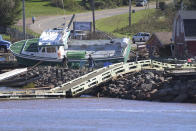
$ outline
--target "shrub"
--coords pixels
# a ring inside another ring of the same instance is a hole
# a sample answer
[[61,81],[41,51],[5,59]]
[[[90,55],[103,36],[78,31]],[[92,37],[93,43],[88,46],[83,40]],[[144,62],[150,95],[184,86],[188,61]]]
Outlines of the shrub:
[[159,7],[161,10],[165,10],[166,7],[165,2],[159,2]]
[[73,10],[71,11],[76,10],[81,8],[77,2],[75,1],[77,0],[62,0],[64,1],[60,0],[51,0],[53,6],[54,6],[58,7],[63,8],[64,5],[64,8],[68,10]]
[[77,10],[81,8],[77,2],[75,1],[77,0],[64,0],[64,3],[65,9],[72,10]]
[[[111,8],[124,5],[128,5],[129,3],[129,1],[127,0],[94,0],[96,10],[97,9]],[[91,9],[90,4],[91,6],[91,0],[83,0],[82,2],[82,6],[83,6],[87,9]]]
[[98,9],[103,9],[105,6],[105,2],[103,1],[95,1],[95,8]]
[[22,87],[24,88],[35,88],[34,82],[33,84],[32,82],[28,84],[24,86]]
[[5,27],[15,24],[18,20],[21,12],[21,1],[19,0],[0,0],[0,26]]

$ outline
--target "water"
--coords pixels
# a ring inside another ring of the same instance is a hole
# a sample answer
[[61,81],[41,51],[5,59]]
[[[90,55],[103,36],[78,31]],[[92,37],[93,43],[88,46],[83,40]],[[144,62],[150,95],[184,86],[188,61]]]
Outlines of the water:
[[0,57],[0,61],[5,61],[6,59],[4,57]]
[[60,130],[64,131],[68,130],[75,131],[102,131],[104,130],[109,131],[111,130],[144,131],[195,131],[196,127],[196,104],[186,104],[166,103],[150,102],[138,101],[126,100],[107,98],[99,98],[84,97],[86,98],[62,99],[38,100],[5,101],[0,101],[0,130],[17,130],[31,131],[54,130]]
[[11,91],[21,91],[23,89],[18,88],[6,87],[1,87],[0,85],[0,91],[4,91],[2,92],[6,91],[4,92]]

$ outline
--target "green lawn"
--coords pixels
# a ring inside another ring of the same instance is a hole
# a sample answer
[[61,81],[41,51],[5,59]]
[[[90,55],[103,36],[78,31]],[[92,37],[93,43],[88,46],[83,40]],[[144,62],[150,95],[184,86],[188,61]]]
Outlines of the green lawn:
[[61,15],[65,13],[68,14],[76,13],[82,11],[80,10],[76,10],[75,12],[64,10],[60,8],[53,6],[52,6],[50,1],[36,0],[32,0],[32,2],[28,2],[28,1],[25,2],[26,10],[25,10],[27,18],[28,17],[37,16],[41,16],[56,15]]
[[5,34],[1,34],[0,35],[2,35],[3,39],[6,40],[10,41],[10,36]]
[[[118,33],[114,33],[114,30],[119,29],[125,27],[129,24],[129,19],[128,12],[127,14],[119,15],[106,18],[102,19],[96,21],[96,29],[102,31],[113,34],[115,36],[120,37],[124,37],[124,35]],[[139,22],[145,15],[148,15],[155,11],[155,9],[149,9],[147,10],[143,10],[135,12],[137,13],[132,13],[132,24]]]

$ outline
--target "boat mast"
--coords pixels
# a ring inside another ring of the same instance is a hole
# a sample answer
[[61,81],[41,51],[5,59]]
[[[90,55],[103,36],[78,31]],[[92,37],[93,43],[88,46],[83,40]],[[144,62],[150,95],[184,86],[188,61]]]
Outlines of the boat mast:
[[23,38],[26,39],[26,30],[25,17],[25,0],[23,0],[22,4],[23,2]]

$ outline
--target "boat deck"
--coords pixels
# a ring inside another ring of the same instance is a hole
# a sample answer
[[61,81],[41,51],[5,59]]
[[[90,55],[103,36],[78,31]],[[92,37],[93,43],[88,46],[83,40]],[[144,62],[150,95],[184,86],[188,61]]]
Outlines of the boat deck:
[[[20,54],[23,48],[24,47],[24,51],[34,52],[38,52],[38,47],[37,49],[38,44],[38,40],[40,39],[34,38],[36,39],[25,40],[14,43],[11,47],[11,49],[14,53],[19,54]],[[25,48],[24,46],[25,45]]]
[[121,45],[120,41],[116,41],[113,43],[110,42],[110,40],[90,40],[92,41],[86,40],[82,40],[84,41],[78,40],[71,40],[68,44],[68,52],[71,51],[85,51],[86,53],[86,57],[87,59],[90,53],[93,58],[97,58],[114,57],[119,57],[123,56],[123,53],[125,48],[121,47]]
[[15,43],[11,45],[10,49],[16,54],[20,54],[24,45],[26,41],[27,40],[22,40],[24,41],[20,41]]

